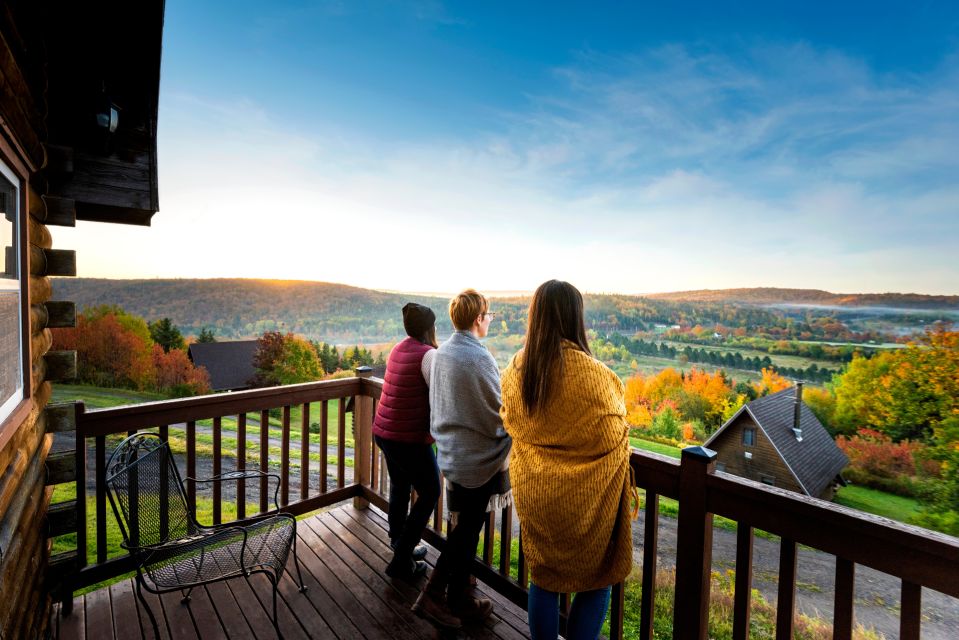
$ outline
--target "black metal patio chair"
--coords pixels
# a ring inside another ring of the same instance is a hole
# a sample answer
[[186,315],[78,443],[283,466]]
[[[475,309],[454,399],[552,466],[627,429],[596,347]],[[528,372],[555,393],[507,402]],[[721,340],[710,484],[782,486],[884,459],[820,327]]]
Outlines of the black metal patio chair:
[[[135,562],[137,595],[148,614],[156,636],[160,637],[156,618],[142,593],[143,589],[156,594],[181,591],[183,603],[188,602],[193,588],[221,580],[242,576],[248,580],[253,573],[264,573],[273,586],[272,623],[280,636],[277,613],[277,589],[291,548],[294,555],[300,593],[306,591],[296,553],[296,521],[290,514],[278,513],[212,526],[205,526],[198,523],[189,504],[184,485],[168,444],[154,433],[138,433],[123,440],[114,451],[107,465],[106,482],[110,501],[124,539],[122,546],[130,552]],[[264,477],[275,479],[274,504],[278,507],[279,476],[255,470],[230,472],[205,480],[193,480],[199,483],[212,483]]]

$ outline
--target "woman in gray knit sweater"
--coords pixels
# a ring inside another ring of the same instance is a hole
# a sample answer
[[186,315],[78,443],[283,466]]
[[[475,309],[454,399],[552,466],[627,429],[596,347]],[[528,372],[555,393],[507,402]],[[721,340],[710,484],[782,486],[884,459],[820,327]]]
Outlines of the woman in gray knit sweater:
[[463,620],[481,620],[490,615],[493,606],[489,599],[472,597],[470,586],[470,569],[490,502],[495,496],[508,495],[509,481],[505,469],[512,440],[503,427],[499,412],[501,401],[500,375],[495,361],[480,339],[486,336],[493,314],[489,312],[489,301],[471,288],[451,299],[449,311],[456,332],[434,352],[430,385],[431,431],[437,447],[437,462],[447,481],[447,506],[456,516],[455,524],[448,534],[447,544],[426,587],[412,609],[445,627],[459,628]]

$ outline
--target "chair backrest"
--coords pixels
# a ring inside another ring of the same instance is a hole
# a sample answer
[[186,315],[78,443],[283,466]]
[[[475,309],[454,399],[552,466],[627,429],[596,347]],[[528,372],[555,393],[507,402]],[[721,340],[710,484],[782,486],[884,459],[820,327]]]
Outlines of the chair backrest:
[[126,542],[133,546],[152,546],[194,534],[199,528],[188,504],[181,478],[168,444],[153,433],[139,433],[127,438],[119,444],[111,456],[106,469],[106,482],[110,501]]

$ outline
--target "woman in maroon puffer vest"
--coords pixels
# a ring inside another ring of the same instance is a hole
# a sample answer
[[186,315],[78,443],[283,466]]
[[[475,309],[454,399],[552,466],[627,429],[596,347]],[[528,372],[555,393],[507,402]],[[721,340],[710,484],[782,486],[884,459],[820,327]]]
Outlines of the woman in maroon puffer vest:
[[[377,444],[384,453],[391,482],[388,521],[394,557],[385,570],[389,576],[412,581],[427,570],[424,558],[427,550],[418,542],[440,495],[439,474],[430,433],[429,376],[431,362],[437,343],[435,335],[435,315],[429,307],[409,302],[403,309],[404,328],[409,336],[394,347],[388,358],[384,384],[373,425],[373,433]],[[411,488],[416,490],[417,498],[408,513]]]

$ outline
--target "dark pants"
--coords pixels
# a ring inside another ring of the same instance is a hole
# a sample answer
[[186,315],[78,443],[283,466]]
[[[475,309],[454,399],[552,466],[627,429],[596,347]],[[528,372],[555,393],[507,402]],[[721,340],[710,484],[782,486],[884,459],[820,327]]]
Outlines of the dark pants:
[[478,488],[467,488],[453,483],[453,490],[456,494],[457,522],[452,531],[448,532],[446,545],[437,562],[435,572],[446,578],[448,602],[454,607],[460,604],[468,592],[472,563],[475,557],[481,530],[487,519],[487,506],[491,497],[500,485],[499,476],[494,476],[490,481]]
[[[394,441],[375,436],[375,441],[385,456],[391,484],[388,517],[390,538],[394,545],[394,558],[401,562],[407,562],[420,539],[439,497],[439,473],[432,445]],[[418,497],[409,510],[411,489],[415,489]]]

